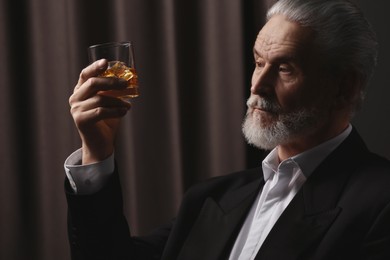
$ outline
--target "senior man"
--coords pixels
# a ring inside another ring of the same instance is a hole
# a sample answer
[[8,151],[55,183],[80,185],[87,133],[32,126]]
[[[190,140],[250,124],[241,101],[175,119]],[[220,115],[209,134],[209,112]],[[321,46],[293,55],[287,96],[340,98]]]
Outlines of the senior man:
[[[247,114],[243,124],[243,131],[248,143],[271,151],[259,167],[215,178],[194,186],[186,194],[176,218],[173,222],[144,237],[132,237],[122,210],[122,201],[118,173],[113,164],[114,138],[118,121],[129,111],[129,104],[118,99],[98,95],[99,91],[124,88],[127,82],[96,77],[107,68],[107,61],[101,60],[84,69],[70,101],[72,114],[82,141],[82,149],[71,155],[66,162],[66,188],[69,207],[69,232],[73,259],[228,259],[232,260],[263,259],[324,259],[390,259],[390,161],[369,152],[350,120],[362,102],[362,97],[376,62],[376,38],[371,28],[355,4],[345,0],[280,0],[268,11],[267,22],[258,34],[253,50],[256,67],[253,73]],[[87,178],[92,183],[87,190],[83,185]],[[74,169],[76,161],[83,165]]]

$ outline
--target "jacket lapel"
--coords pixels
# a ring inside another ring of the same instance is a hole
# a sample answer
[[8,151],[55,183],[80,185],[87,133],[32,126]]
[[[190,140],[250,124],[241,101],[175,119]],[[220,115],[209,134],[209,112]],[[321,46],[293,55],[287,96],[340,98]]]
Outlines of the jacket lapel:
[[295,197],[283,214],[281,216],[265,240],[257,255],[256,259],[305,259],[306,255],[311,253],[309,252],[315,248],[314,244],[318,243],[330,225],[334,221],[341,211],[341,208],[337,207],[324,211],[311,214],[307,214],[305,210],[305,200],[304,192],[300,191]]
[[355,170],[354,161],[359,160],[366,154],[366,148],[356,131],[352,131],[351,135],[330,155],[319,166],[308,179],[283,213],[278,220],[264,242],[257,255],[256,259],[310,259],[310,255],[314,252],[317,246],[338,215],[342,213],[342,208],[337,204],[348,181],[351,175]]
[[187,260],[196,259],[200,259],[204,260],[211,259],[224,259],[224,257],[231,249],[235,238],[240,228],[245,217],[258,193],[261,186],[262,180],[258,179],[236,190],[228,192],[221,198],[217,200],[211,197],[207,198],[197,219],[188,237],[185,242],[178,258]]

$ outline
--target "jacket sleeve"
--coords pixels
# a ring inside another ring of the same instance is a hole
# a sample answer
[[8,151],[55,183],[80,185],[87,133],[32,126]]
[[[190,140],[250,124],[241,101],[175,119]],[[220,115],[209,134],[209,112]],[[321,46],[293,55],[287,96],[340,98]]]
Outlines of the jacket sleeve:
[[166,241],[170,232],[170,224],[157,230],[151,236],[140,238],[132,237],[130,233],[126,219],[123,213],[123,203],[118,173],[115,171],[105,187],[98,192],[90,195],[78,195],[74,194],[67,179],[65,179],[65,188],[68,205],[68,234],[70,245],[72,260],[99,260],[140,259],[144,260],[149,259],[160,259]]

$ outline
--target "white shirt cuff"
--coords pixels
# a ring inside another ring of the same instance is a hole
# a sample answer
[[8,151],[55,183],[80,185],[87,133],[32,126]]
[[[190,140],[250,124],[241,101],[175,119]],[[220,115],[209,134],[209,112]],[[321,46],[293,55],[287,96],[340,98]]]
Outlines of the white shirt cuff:
[[96,192],[100,190],[106,183],[113,172],[115,167],[114,158],[114,153],[106,159],[100,162],[85,165],[81,165],[82,155],[82,149],[78,149],[69,156],[65,161],[64,166],[65,172],[71,186],[75,193],[80,194],[91,194]]

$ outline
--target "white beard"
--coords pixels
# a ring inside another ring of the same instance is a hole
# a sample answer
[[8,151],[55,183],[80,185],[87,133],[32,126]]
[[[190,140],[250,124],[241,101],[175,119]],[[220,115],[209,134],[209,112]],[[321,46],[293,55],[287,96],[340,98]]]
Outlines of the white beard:
[[[273,102],[271,102],[257,96],[251,96],[247,102],[248,109],[242,128],[243,133],[248,143],[261,149],[270,150],[281,144],[284,144],[290,142],[298,136],[302,136],[308,134],[314,130],[316,125],[319,123],[323,115],[323,111],[316,110],[302,109],[298,111],[290,112],[283,112],[279,106]],[[259,108],[272,113],[277,114],[277,119],[273,122],[268,123],[264,121],[259,113],[254,112],[254,108]]]

